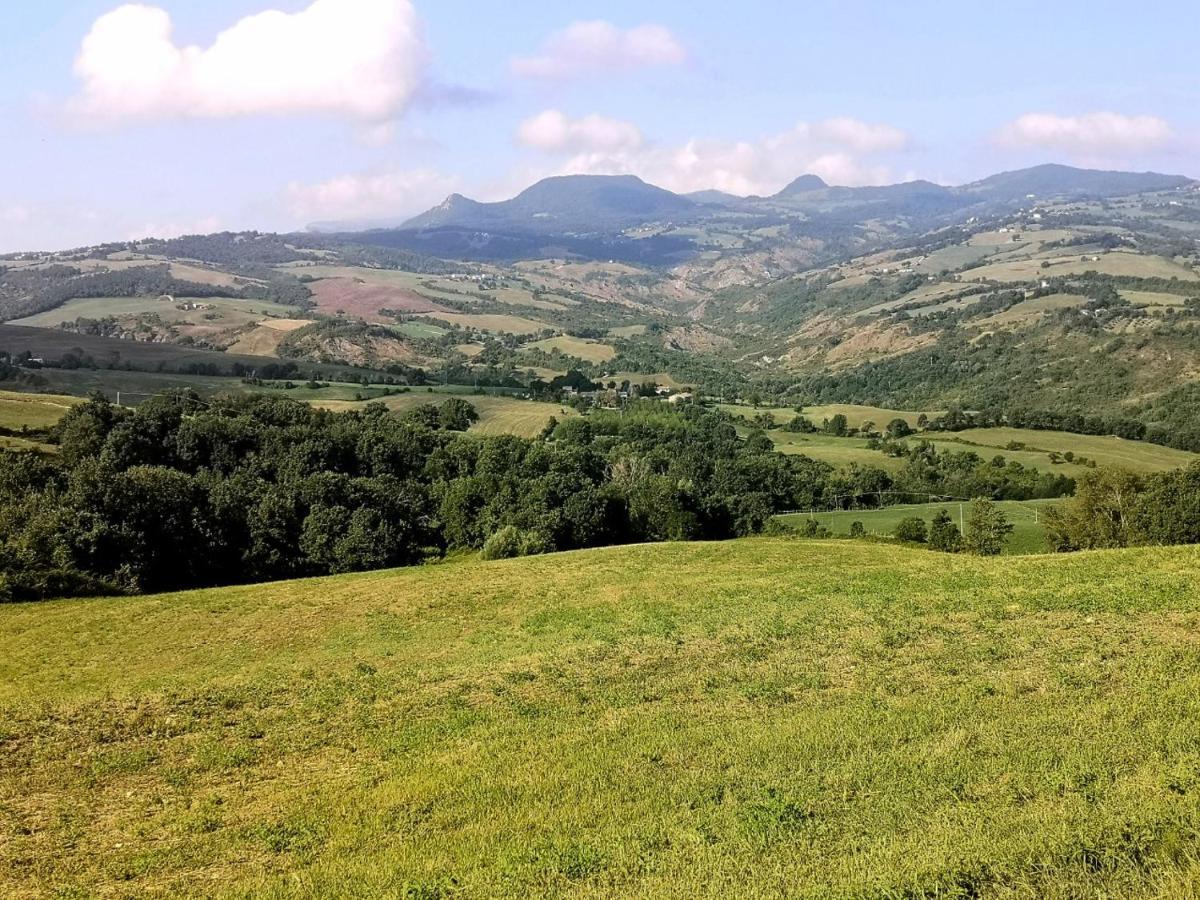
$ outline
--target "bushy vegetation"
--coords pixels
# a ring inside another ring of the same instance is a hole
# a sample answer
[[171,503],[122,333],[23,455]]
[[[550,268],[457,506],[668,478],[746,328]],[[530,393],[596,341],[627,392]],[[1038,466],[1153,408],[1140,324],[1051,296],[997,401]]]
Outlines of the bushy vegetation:
[[453,549],[487,548],[496,557],[630,542],[726,538],[758,532],[774,514],[822,495],[830,467],[776,454],[770,444],[741,440],[725,416],[694,409],[675,411],[656,405],[561,422],[543,440],[465,435],[475,411],[460,398],[393,416],[379,403],[345,415],[330,413],[280,398],[246,395],[202,401],[193,393],[155,397],[131,412],[97,398],[72,408],[57,427],[60,452],[55,459],[0,453],[0,594],[8,599],[33,599],[71,594],[162,590],[365,570],[415,563]]
[[1155,545],[1200,544],[1200,462],[1183,469],[1153,475],[1140,475],[1119,469],[1102,469],[1083,475],[1074,498],[1047,517],[1049,538],[1054,549],[1064,551]]

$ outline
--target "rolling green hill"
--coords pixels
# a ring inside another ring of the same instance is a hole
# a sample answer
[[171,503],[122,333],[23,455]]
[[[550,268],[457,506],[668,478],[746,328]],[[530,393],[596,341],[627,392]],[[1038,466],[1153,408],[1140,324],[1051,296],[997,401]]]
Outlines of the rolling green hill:
[[1189,896],[1200,877],[1200,788],[1195,721],[1200,720],[1200,549],[1160,549],[985,561],[865,544],[759,539],[735,543],[620,548],[491,564],[465,560],[416,570],[177,595],[0,607],[0,882],[11,896],[165,896],[672,897]]

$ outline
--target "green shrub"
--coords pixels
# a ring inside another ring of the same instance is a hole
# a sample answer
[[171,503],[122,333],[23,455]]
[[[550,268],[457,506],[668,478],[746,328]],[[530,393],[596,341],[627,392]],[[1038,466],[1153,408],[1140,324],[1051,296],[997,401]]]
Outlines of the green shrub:
[[486,560],[498,560],[515,558],[521,555],[522,543],[522,534],[514,525],[507,525],[495,532],[485,541],[481,553],[481,557]]
[[924,519],[917,517],[910,517],[901,521],[895,528],[894,535],[898,540],[910,543],[926,543],[929,537],[927,524]]

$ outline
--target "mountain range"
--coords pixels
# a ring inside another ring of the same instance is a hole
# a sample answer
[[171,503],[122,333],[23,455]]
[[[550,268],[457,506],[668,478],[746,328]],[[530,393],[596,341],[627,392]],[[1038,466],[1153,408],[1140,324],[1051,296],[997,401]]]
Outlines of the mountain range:
[[647,183],[636,176],[557,176],[540,181],[510,200],[485,204],[455,193],[436,207],[401,224],[401,230],[425,230],[442,228],[587,235],[612,234],[660,223],[695,224],[736,213],[769,218],[852,214],[858,221],[873,216],[899,216],[921,220],[1043,201],[1070,199],[1109,199],[1134,194],[1179,188],[1192,182],[1185,176],[1088,170],[1059,165],[1047,165],[995,175],[967,185],[949,187],[922,180],[886,186],[847,187],[831,186],[814,174],[803,175],[771,197],[739,197],[714,190],[681,195]]

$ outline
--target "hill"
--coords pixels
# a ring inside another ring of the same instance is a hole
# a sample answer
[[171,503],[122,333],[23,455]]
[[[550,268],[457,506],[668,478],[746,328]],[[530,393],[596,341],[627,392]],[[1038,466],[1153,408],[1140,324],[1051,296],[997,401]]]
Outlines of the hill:
[[1200,549],[1145,550],[985,561],[850,543],[759,539],[735,543],[633,547],[489,564],[467,561],[413,570],[177,595],[0,607],[0,880],[13,895],[522,896],[1183,896],[1200,876],[1200,800],[1193,723],[1200,714],[1200,659],[1193,638],[1200,594]]
[[692,214],[697,206],[691,200],[651,185],[634,176],[562,176],[542,180],[511,200],[489,204],[479,203],[456,194],[434,209],[405,223],[404,228],[411,229],[452,226],[506,228],[522,231],[577,231],[585,233],[618,231],[653,221]]

